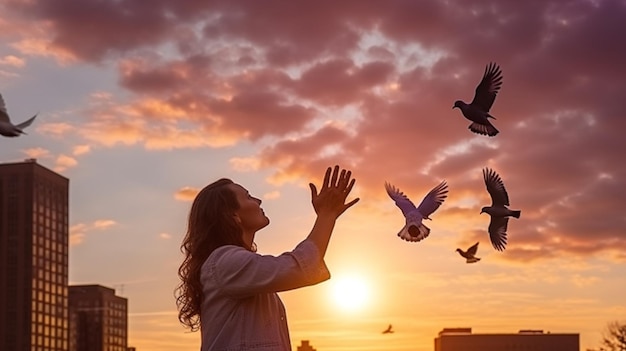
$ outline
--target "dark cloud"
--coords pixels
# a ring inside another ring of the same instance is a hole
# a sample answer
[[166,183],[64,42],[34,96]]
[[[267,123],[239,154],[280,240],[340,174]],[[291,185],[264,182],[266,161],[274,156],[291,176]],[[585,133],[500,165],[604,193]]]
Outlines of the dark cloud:
[[313,100],[321,104],[332,106],[341,106],[353,103],[360,103],[364,96],[366,97],[369,90],[377,86],[384,85],[387,81],[388,77],[393,73],[394,67],[388,63],[378,62],[372,62],[367,64],[362,67],[357,67],[349,60],[333,60],[320,63],[305,71],[294,85],[294,90],[301,98]]
[[224,129],[232,129],[245,132],[247,137],[253,141],[266,136],[276,135],[280,136],[302,128],[312,120],[315,112],[310,108],[295,104],[284,103],[281,95],[269,92],[254,92],[250,91],[235,96],[230,100],[213,100],[210,104],[211,112],[221,117]]
[[113,52],[123,52],[162,43],[174,24],[167,16],[160,2],[148,3],[135,0],[103,1],[85,0],[61,0],[53,2],[45,1],[13,2],[18,9],[27,15],[51,25],[52,45],[67,50],[80,59],[88,61],[97,61]]

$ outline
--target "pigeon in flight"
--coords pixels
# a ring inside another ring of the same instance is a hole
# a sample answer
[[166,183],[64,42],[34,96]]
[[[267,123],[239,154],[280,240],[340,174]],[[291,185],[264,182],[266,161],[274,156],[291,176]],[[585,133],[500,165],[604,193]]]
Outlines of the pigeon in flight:
[[387,334],[394,333],[393,329],[392,331],[392,326],[390,323],[386,330],[383,331],[382,334]]
[[33,122],[37,115],[37,114],[25,121],[19,124],[15,125],[12,124],[9,117],[4,100],[0,94],[0,135],[8,137],[16,137],[22,134],[27,134],[22,130],[29,126]]
[[461,250],[463,249],[457,248],[456,250],[460,255],[466,259],[466,263],[473,263],[477,262],[481,259],[480,258],[474,256],[476,255],[479,243],[478,242],[472,246],[465,251]]
[[481,209],[481,213],[488,213],[491,217],[488,231],[492,245],[497,251],[504,251],[507,241],[507,228],[509,217],[520,218],[521,210],[511,210],[506,207],[510,205],[508,195],[500,176],[494,171],[488,168],[483,169],[484,182],[492,200],[492,205]]
[[468,128],[473,132],[482,135],[494,136],[500,132],[490,123],[489,118],[496,119],[488,113],[493,104],[497,94],[501,87],[503,77],[500,69],[498,65],[494,63],[490,63],[486,68],[482,79],[475,91],[475,95],[471,103],[467,104],[460,100],[455,101],[453,109],[459,107],[465,118],[473,122]]
[[396,187],[386,182],[385,187],[388,194],[402,212],[406,220],[406,224],[397,235],[404,240],[412,242],[420,241],[429,236],[430,228],[421,223],[423,219],[432,219],[428,217],[443,203],[447,196],[448,191],[448,187],[445,181],[443,181],[435,187],[427,194],[417,208],[410,199]]

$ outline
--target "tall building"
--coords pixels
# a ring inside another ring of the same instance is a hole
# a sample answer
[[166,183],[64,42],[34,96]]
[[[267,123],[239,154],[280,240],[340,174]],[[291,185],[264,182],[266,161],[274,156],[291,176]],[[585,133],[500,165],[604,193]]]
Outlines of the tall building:
[[115,295],[115,290],[101,285],[71,285],[69,289],[69,310],[72,322],[70,326],[70,351],[127,351],[128,321],[127,307],[128,303],[126,298]]
[[444,328],[434,340],[435,347],[435,351],[543,351],[579,351],[579,334],[544,333],[542,330],[521,330],[517,333],[505,334],[473,334],[471,328]]
[[69,180],[62,176],[36,163],[33,158],[17,163],[0,163],[0,351],[68,351],[68,208]]

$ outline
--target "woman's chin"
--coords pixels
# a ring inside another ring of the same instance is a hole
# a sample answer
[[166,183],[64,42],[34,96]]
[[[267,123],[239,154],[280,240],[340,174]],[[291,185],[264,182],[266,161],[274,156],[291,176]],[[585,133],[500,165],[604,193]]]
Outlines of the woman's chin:
[[260,226],[259,230],[264,228],[268,226],[270,224],[270,220],[266,215],[265,217],[265,223],[261,226]]

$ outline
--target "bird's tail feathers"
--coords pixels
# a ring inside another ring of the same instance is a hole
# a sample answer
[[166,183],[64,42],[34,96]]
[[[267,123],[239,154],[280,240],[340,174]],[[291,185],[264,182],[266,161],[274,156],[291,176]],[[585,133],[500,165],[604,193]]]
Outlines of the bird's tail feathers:
[[521,210],[515,210],[514,212],[513,210],[511,216],[519,219],[521,214]]
[[474,263],[480,261],[480,258],[475,257],[471,257],[466,259],[466,263]]
[[483,135],[487,135],[491,137],[497,135],[499,132],[493,125],[489,124],[487,125],[481,124],[474,122],[468,127],[472,132]]
[[419,227],[419,231],[420,235],[424,236],[424,238],[428,236],[430,233],[430,228],[425,225],[421,223],[420,223]]
[[429,236],[430,232],[430,228],[421,223],[416,223],[408,222],[397,235],[404,240],[412,242],[417,242],[422,240]]

